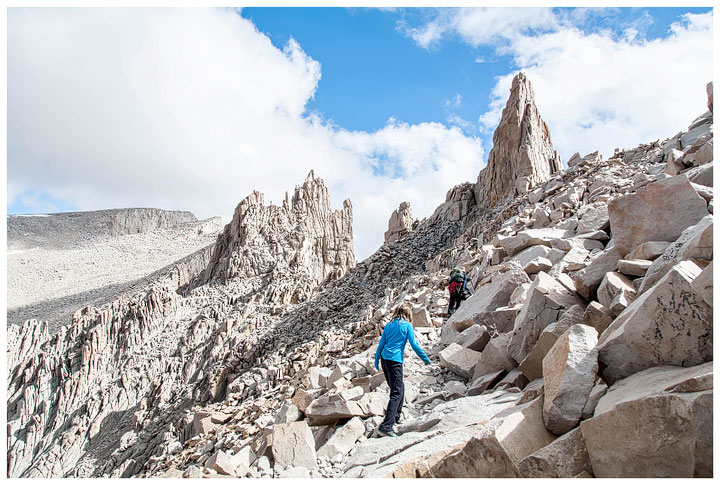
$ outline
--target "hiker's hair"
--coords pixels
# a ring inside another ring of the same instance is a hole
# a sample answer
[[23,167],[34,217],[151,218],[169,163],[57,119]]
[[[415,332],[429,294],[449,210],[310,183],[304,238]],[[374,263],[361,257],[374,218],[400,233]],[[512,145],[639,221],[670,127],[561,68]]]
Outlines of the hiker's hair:
[[411,312],[409,306],[406,304],[400,304],[395,310],[393,314],[393,319],[397,318],[404,319],[410,322],[412,321]]

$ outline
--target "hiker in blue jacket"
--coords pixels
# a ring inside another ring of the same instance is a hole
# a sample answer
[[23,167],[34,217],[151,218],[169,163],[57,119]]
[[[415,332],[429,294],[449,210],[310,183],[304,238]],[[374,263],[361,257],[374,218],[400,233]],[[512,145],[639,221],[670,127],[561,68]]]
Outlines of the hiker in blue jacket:
[[375,356],[375,368],[379,368],[378,362],[382,359],[382,368],[390,390],[390,396],[384,420],[377,429],[378,435],[396,437],[393,427],[396,423],[400,423],[400,418],[404,397],[403,364],[405,345],[409,341],[412,348],[425,364],[429,365],[430,361],[423,350],[416,341],[409,308],[406,304],[402,304],[395,311],[392,319],[384,328]]

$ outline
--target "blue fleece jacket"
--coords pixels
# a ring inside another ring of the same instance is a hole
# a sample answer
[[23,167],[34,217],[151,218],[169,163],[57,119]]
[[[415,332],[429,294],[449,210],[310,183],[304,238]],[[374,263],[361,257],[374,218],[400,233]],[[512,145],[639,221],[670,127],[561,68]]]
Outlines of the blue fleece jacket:
[[379,360],[381,356],[384,359],[403,363],[404,359],[405,344],[409,341],[413,350],[426,364],[430,364],[428,357],[418,343],[415,338],[414,330],[411,323],[403,319],[396,318],[386,325],[377,348],[375,356],[375,368],[379,368]]

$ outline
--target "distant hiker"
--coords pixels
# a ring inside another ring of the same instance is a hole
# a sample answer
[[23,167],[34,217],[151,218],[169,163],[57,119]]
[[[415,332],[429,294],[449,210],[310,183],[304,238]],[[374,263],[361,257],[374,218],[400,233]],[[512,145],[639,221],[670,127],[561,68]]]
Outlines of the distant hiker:
[[462,287],[461,300],[464,300],[463,301],[473,295],[467,284],[473,280],[471,278],[466,276]]
[[448,316],[450,316],[459,308],[461,301],[470,296],[470,291],[467,286],[467,282],[471,280],[466,275],[466,274],[456,267],[454,267],[451,272],[448,289],[450,294],[450,300],[448,308]]
[[430,361],[423,350],[416,341],[413,327],[411,323],[411,314],[409,306],[402,304],[395,310],[392,320],[386,324],[375,354],[375,368],[379,368],[379,362],[382,358],[382,369],[390,390],[389,400],[384,420],[377,429],[378,435],[394,437],[398,436],[393,429],[393,425],[401,423],[401,414],[404,397],[403,364],[405,345],[409,341],[412,348],[425,364],[429,365]]
[[423,272],[426,272],[427,268],[426,270],[426,263],[424,262],[422,262],[421,267]]

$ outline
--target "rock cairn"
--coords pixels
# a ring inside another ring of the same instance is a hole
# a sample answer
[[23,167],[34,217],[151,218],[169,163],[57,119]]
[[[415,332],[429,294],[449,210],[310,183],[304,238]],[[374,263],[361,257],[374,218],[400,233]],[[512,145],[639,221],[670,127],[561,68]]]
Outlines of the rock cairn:
[[[318,286],[305,301],[282,304],[267,298],[267,283],[284,284],[285,274],[253,274],[186,288],[178,295],[174,278],[166,278],[134,299],[80,312],[73,325],[52,338],[37,321],[9,332],[9,476],[270,477],[712,477],[712,176],[712,161],[685,166],[679,174],[666,173],[673,143],[686,156],[704,130],[712,136],[712,116],[702,122],[671,139],[616,152],[608,161],[595,154],[574,157],[567,171],[557,171],[528,190],[501,198],[490,210],[471,205],[472,183],[455,187],[437,211],[404,237],[381,248],[342,277]],[[434,363],[425,367],[409,352],[406,361],[405,420],[399,438],[376,438],[373,434],[384,412],[388,389],[381,372],[372,367],[374,351],[388,313],[401,303],[411,304],[416,335]],[[474,293],[451,318],[445,318],[449,269],[460,265],[472,276]],[[654,220],[672,221],[657,229]]]

